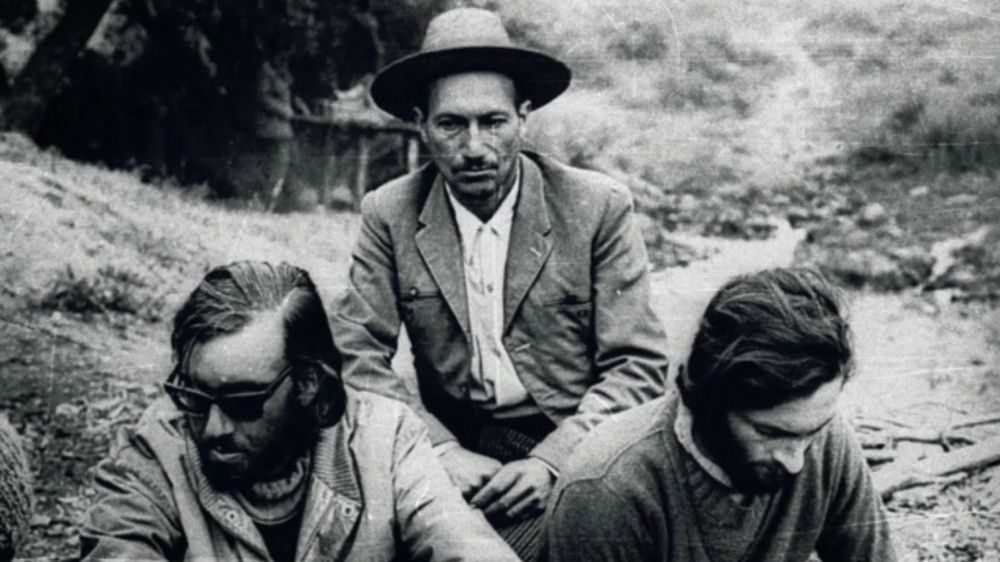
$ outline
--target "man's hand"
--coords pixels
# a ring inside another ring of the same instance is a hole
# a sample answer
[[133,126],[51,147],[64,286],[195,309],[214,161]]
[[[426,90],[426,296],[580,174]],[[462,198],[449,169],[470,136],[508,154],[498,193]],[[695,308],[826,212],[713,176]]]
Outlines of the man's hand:
[[488,518],[503,516],[511,520],[519,520],[542,513],[554,483],[555,477],[544,462],[535,458],[527,458],[504,465],[492,478],[470,501],[471,506],[481,509]]
[[455,446],[443,453],[440,458],[453,483],[467,500],[488,482],[501,469],[502,464],[498,461],[489,457],[472,452],[460,446]]

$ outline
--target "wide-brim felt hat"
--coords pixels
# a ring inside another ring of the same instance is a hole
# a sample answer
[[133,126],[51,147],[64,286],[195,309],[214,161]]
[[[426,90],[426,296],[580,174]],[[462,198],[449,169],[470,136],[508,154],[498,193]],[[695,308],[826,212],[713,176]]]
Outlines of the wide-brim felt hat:
[[521,96],[532,101],[532,108],[539,108],[556,98],[568,88],[572,75],[568,66],[554,57],[532,49],[516,46],[511,41],[499,17],[491,11],[472,8],[458,8],[441,13],[429,23],[420,51],[397,60],[380,71],[371,84],[370,94],[375,104],[384,111],[403,120],[412,120],[414,116],[413,108],[418,105],[427,85],[438,78],[459,73],[479,71],[497,72],[510,77],[515,83]]

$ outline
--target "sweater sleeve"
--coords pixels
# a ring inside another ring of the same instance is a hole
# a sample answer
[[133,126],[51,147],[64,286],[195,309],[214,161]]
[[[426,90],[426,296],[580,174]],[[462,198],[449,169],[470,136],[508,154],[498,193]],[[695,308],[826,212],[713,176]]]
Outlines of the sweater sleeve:
[[548,554],[548,562],[611,562],[652,561],[657,559],[655,551],[667,552],[666,545],[653,545],[650,534],[643,524],[643,519],[636,508],[617,494],[604,483],[596,480],[582,480],[567,484],[559,490],[549,506],[546,522],[544,551]]
[[831,499],[824,527],[816,544],[816,551],[821,560],[842,562],[861,561],[879,561],[892,562],[897,560],[890,534],[886,510],[876,489],[862,451],[847,423],[841,417],[835,427],[833,438],[835,451],[834,462],[837,467]]

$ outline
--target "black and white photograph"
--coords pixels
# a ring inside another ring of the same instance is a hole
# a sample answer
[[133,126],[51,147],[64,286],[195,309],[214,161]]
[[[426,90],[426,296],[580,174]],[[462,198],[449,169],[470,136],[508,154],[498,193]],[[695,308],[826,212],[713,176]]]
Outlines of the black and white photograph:
[[987,0],[2,0],[0,7],[0,561],[433,562],[1000,562],[1000,4]]

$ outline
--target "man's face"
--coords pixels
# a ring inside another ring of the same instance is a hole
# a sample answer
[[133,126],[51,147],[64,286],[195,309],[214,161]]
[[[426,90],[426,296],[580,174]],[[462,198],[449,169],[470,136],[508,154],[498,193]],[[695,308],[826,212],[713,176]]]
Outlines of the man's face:
[[[188,416],[206,475],[215,486],[222,488],[254,481],[286,466],[302,450],[294,436],[303,435],[301,409],[294,398],[294,380],[290,377],[284,380],[264,404],[262,415],[258,419],[240,420],[232,418],[214,404],[206,416]],[[288,365],[284,358],[283,329],[279,313],[267,313],[258,317],[237,333],[217,337],[194,348],[188,367],[191,383],[196,389],[209,394],[259,391],[268,386]]]
[[453,190],[456,197],[470,209],[496,207],[512,186],[530,102],[524,102],[520,108],[516,107],[515,86],[509,77],[488,71],[452,75],[439,79],[429,87],[426,117],[418,113],[423,137],[438,168]]
[[766,409],[737,411],[726,414],[720,453],[720,463],[740,490],[749,493],[765,493],[775,491],[792,480],[803,468],[807,449],[835,415],[837,402],[843,387],[843,378],[839,377],[818,388],[812,395]]

